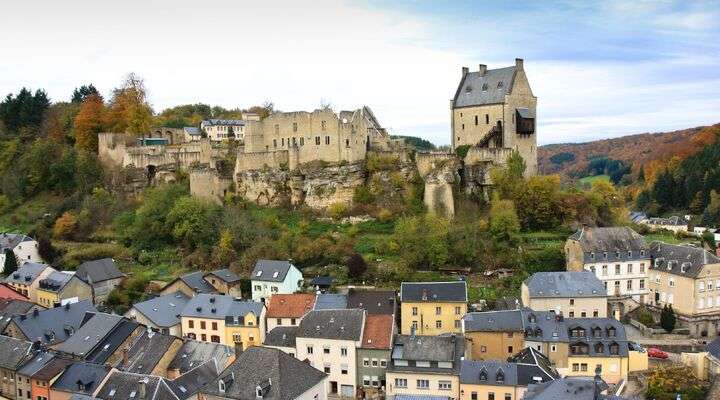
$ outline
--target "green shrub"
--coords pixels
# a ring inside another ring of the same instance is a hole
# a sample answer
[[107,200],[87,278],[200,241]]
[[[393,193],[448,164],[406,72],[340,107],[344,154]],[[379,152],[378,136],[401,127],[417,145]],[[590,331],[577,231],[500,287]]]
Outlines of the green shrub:
[[375,201],[375,197],[373,193],[365,186],[359,186],[355,188],[353,198],[353,202],[357,204],[371,204]]
[[337,202],[332,204],[327,208],[327,213],[329,217],[336,218],[334,219],[340,218],[346,215],[348,210],[347,206],[345,203]]
[[366,168],[368,172],[387,171],[393,170],[397,167],[398,161],[398,157],[391,155],[382,155],[374,153],[368,153],[366,159]]

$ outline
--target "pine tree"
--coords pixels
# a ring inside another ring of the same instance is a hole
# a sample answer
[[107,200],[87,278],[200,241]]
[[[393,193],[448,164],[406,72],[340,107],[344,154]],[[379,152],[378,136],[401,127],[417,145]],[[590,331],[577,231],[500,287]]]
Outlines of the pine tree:
[[3,273],[7,275],[11,274],[17,270],[17,260],[14,253],[9,249],[5,249],[5,257]]
[[663,308],[661,313],[660,324],[663,329],[669,333],[673,331],[675,327],[676,323],[676,317],[671,305],[666,304]]

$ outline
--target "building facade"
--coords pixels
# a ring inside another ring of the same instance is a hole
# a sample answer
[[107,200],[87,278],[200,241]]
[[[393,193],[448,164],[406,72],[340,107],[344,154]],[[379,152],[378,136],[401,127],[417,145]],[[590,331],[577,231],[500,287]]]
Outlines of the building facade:
[[38,251],[38,242],[34,239],[24,234],[4,233],[0,233],[0,273],[3,272],[5,265],[5,258],[7,254],[13,254],[18,266],[26,262],[43,263]]
[[183,337],[204,342],[210,342],[239,347],[244,349],[262,344],[264,339],[265,327],[265,306],[261,303],[257,302],[239,301],[230,296],[199,294],[189,300],[180,315]]
[[558,314],[562,313],[570,318],[577,317],[607,317],[607,293],[603,283],[590,271],[575,272],[570,270],[560,272],[539,272],[526,279],[521,286],[521,299],[524,306],[537,311],[553,310]]
[[37,300],[39,304],[47,308],[51,308],[58,305],[61,305],[66,302],[77,302],[81,300],[92,300],[92,289],[90,285],[83,281],[74,274],[66,272],[59,272],[57,271],[52,273],[45,278],[40,280],[37,290]]
[[365,394],[370,396],[385,392],[387,386],[386,379],[386,373],[391,354],[392,342],[395,331],[394,315],[380,314],[368,314],[366,317],[362,341],[357,350],[357,383],[359,387],[363,387]]
[[5,278],[5,282],[11,286],[17,291],[27,297],[33,302],[38,303],[37,289],[41,281],[52,273],[57,271],[48,265],[31,262],[27,262],[21,266],[14,272]]
[[277,294],[272,296],[269,301],[266,316],[267,317],[266,326],[268,332],[272,331],[274,328],[284,326],[298,326],[303,316],[314,309],[316,295],[305,293],[295,293],[293,294]]
[[251,277],[252,297],[253,301],[260,301],[267,303],[270,297],[275,294],[291,294],[300,291],[302,287],[303,277],[301,271],[288,261],[268,260],[258,260],[252,272]]
[[467,312],[467,286],[465,281],[457,281],[455,282],[402,282],[400,291],[401,311],[401,334],[408,334],[414,333],[420,335],[439,335],[445,333],[460,333],[462,329],[461,323],[463,315]]

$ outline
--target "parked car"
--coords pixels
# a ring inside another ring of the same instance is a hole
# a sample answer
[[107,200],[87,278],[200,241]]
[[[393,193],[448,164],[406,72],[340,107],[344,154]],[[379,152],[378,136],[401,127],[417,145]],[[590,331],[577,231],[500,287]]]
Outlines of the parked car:
[[651,358],[663,359],[667,359],[668,357],[668,353],[656,348],[649,348],[648,351],[648,356]]

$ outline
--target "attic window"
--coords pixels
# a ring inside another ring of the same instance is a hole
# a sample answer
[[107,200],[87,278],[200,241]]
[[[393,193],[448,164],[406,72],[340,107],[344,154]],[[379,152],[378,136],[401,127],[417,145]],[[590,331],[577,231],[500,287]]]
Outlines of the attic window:
[[257,272],[256,275],[257,277],[261,276],[263,271],[261,270]]
[[595,258],[595,253],[593,252],[590,253],[590,258],[594,260]]
[[482,87],[482,91],[487,91],[488,89],[488,85],[487,83],[483,83]]
[[645,254],[644,250],[640,250],[640,256],[644,256]]
[[472,87],[469,85],[465,87],[467,88],[465,89],[466,93],[470,93],[472,91]]
[[499,81],[497,85],[498,90],[499,89],[503,88],[504,84],[504,82],[503,81]]
[[222,393],[224,393],[226,389],[226,387],[225,383],[221,378],[218,382],[218,390]]
[[275,271],[273,274],[273,278],[277,278],[279,274],[279,271]]

